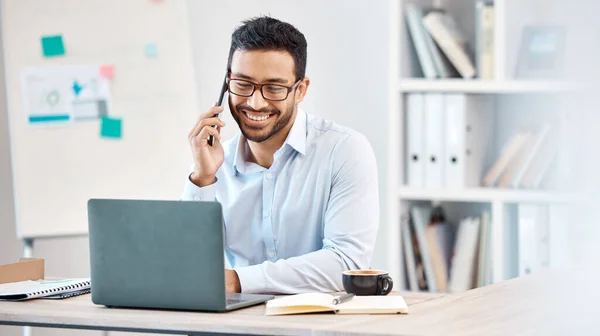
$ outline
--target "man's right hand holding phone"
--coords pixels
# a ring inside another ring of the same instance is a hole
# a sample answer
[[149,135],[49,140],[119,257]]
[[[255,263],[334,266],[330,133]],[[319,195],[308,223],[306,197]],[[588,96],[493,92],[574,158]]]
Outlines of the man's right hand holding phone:
[[[195,165],[194,171],[190,176],[190,181],[199,187],[204,187],[214,183],[216,174],[224,160],[224,151],[221,143],[220,128],[225,126],[225,123],[216,116],[225,109],[221,106],[214,106],[206,113],[201,115],[197,123],[188,136],[189,141]],[[214,137],[214,143],[212,147],[208,142],[209,135]]]

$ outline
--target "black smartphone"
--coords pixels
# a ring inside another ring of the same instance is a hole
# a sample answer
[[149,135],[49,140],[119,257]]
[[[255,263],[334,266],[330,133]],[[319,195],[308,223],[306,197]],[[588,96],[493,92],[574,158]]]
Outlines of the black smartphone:
[[[217,101],[217,105],[215,106],[222,106],[225,93],[227,92],[227,72],[223,81],[223,82],[221,90]],[[214,137],[211,135],[209,135],[208,142],[209,146],[213,146],[214,142]],[[218,113],[213,116],[218,117]]]

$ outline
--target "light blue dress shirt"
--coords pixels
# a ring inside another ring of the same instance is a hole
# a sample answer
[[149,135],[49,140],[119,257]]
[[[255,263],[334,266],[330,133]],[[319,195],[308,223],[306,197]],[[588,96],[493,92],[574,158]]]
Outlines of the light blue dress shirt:
[[282,147],[275,152],[272,166],[268,169],[246,160],[250,149],[246,140],[241,134],[223,143],[225,159],[217,174],[217,181],[212,185],[200,188],[187,179],[182,200],[217,200],[222,204],[225,226],[225,256],[228,263],[238,274],[243,293],[275,293],[328,292],[342,290],[342,271],[349,269],[362,269],[370,267],[379,221],[378,179],[374,153],[367,139],[358,132],[306,113],[298,108],[296,119]]

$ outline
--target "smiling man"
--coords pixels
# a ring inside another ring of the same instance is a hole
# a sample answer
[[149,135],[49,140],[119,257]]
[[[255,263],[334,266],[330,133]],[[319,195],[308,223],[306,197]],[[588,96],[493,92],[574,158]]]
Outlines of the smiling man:
[[[304,112],[297,106],[306,96],[310,81],[306,75],[307,43],[303,34],[290,24],[268,17],[259,17],[244,22],[232,35],[228,64],[229,107],[241,133],[222,144],[219,130],[225,123],[213,115],[223,112],[222,107],[213,107],[203,114],[188,136],[195,167],[185,183],[183,199],[193,201],[219,201],[223,207],[225,227],[225,256],[232,269],[225,270],[227,292],[272,293],[330,292],[342,289],[342,270],[369,268],[378,227],[379,213],[377,168],[373,151],[366,138],[358,132]],[[216,139],[211,147],[208,143],[209,135]]]

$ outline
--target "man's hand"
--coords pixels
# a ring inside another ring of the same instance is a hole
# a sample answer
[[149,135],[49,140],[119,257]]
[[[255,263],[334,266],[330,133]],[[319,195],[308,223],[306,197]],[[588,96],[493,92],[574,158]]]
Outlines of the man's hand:
[[[190,177],[192,183],[201,188],[214,183],[216,173],[224,161],[224,151],[221,144],[220,127],[224,127],[224,122],[215,116],[223,111],[223,107],[214,106],[206,113],[201,115],[197,123],[189,133],[188,137],[195,165],[195,170]],[[210,134],[214,137],[213,147],[208,144],[208,138]]]
[[226,269],[225,272],[225,276],[226,292],[227,294],[234,293],[241,293],[241,287],[238,275],[237,274],[234,270],[230,270]]

